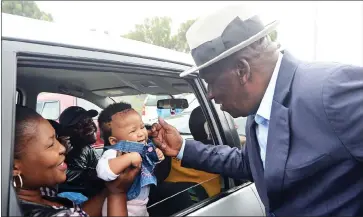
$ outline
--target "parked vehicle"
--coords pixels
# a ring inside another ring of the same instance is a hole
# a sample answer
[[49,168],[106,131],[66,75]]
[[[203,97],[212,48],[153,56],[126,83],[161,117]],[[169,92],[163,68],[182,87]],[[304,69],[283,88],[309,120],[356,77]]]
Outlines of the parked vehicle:
[[[211,132],[212,141],[215,145],[226,144],[232,147],[241,147],[234,137],[238,135],[228,115],[212,102],[206,100],[206,87],[198,75],[193,74],[181,79],[179,74],[193,65],[193,59],[187,54],[148,44],[118,37],[106,36],[101,36],[88,31],[74,30],[70,34],[67,28],[54,23],[41,21],[2,13],[2,76],[1,84],[2,98],[2,114],[1,118],[2,130],[2,149],[1,153],[2,161],[2,216],[21,216],[21,212],[12,183],[15,111],[15,103],[37,109],[37,99],[39,94],[43,92],[62,94],[89,101],[102,109],[116,101],[114,97],[127,96],[136,96],[145,94],[154,95],[182,95],[193,94],[203,110]],[[191,206],[179,199],[178,195],[194,196],[186,189],[179,189],[177,196],[173,194],[165,200],[161,199],[150,205],[156,212],[173,206],[178,211],[173,215],[180,216],[191,216],[195,215],[206,216],[216,215],[239,216],[265,216],[265,210],[253,183],[234,184],[238,182],[228,177],[222,177],[221,193],[201,201],[195,200]],[[38,112],[43,113],[48,101],[43,97],[38,106]],[[47,117],[55,118],[57,113],[55,103],[52,111]],[[61,99],[61,111],[63,102],[73,104],[71,100]],[[144,85],[151,80],[155,85]],[[57,99],[46,98],[52,102]],[[189,110],[185,109],[185,117]]]

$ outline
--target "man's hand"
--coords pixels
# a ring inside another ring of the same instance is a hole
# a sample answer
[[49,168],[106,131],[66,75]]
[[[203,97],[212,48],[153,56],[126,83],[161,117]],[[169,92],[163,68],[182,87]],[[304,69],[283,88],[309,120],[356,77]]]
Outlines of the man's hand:
[[140,163],[140,167],[127,168],[124,172],[122,172],[116,180],[109,182],[105,182],[106,186],[110,193],[116,194],[121,193],[126,193],[133,182],[135,178],[139,173],[140,171],[141,165]]
[[155,149],[155,150],[159,160],[159,162],[163,161],[165,158],[165,157],[162,151],[158,148]]
[[175,157],[177,156],[181,148],[182,144],[182,138],[176,128],[175,128],[167,123],[161,118],[159,116],[159,123],[152,124],[152,128],[149,135],[153,137],[152,139],[156,146],[160,148],[164,154],[168,156]]

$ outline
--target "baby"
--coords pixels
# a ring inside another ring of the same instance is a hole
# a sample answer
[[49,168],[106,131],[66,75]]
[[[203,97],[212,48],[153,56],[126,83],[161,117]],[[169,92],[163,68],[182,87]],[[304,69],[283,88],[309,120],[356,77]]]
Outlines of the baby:
[[[150,190],[150,185],[157,183],[155,175],[153,173],[156,163],[164,160],[164,156],[160,149],[156,148],[152,142],[148,138],[148,133],[140,116],[129,104],[120,102],[110,105],[100,113],[98,120],[102,138],[105,144],[105,150],[100,159],[96,168],[98,177],[106,181],[110,181],[114,180],[126,169],[133,166],[137,166],[141,164],[141,171],[140,176],[136,177],[132,185],[127,193],[127,207],[129,216],[148,216],[147,208],[148,198]],[[107,216],[107,201],[105,201],[102,211],[102,216]]]

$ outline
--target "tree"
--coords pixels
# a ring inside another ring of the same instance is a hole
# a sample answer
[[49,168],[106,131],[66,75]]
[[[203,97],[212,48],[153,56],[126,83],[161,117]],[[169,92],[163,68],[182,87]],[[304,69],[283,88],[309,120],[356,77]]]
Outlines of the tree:
[[276,40],[277,42],[277,37],[278,35],[276,30],[273,31],[269,34],[271,41],[275,42]]
[[171,38],[171,26],[172,20],[168,17],[154,17],[152,18],[146,18],[143,24],[139,24],[135,25],[135,29],[129,33],[123,36],[123,37],[156,45],[171,49],[175,48],[175,42]]
[[180,25],[177,35],[174,36],[174,40],[176,41],[176,50],[184,52],[186,52],[186,53],[190,51],[189,46],[187,42],[186,36],[186,32],[188,31],[190,27],[196,20],[197,19],[191,19],[193,20],[188,20]]
[[186,32],[189,28],[194,22],[194,20],[189,20],[181,24],[176,35],[171,35],[171,29],[172,21],[170,17],[154,17],[145,19],[143,24],[139,24],[135,25],[135,29],[127,34],[122,36],[123,37],[135,40],[140,41],[159,46],[175,50],[184,52],[188,52],[189,48],[187,44],[185,36]]
[[2,12],[31,18],[48,21],[53,21],[53,16],[49,13],[44,12],[39,9],[37,5],[34,1],[2,1]]

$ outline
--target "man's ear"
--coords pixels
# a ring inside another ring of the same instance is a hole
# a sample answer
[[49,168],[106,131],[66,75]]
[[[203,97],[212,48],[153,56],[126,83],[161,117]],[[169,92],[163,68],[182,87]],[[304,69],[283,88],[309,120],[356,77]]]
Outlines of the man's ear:
[[114,137],[109,137],[108,139],[110,144],[113,145],[117,143],[117,139]]
[[237,67],[237,73],[239,77],[240,84],[243,85],[247,83],[250,80],[251,76],[251,72],[249,63],[244,59],[240,59],[238,62]]

